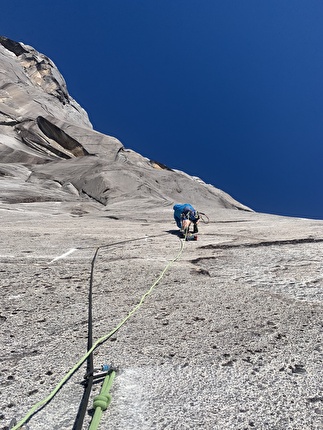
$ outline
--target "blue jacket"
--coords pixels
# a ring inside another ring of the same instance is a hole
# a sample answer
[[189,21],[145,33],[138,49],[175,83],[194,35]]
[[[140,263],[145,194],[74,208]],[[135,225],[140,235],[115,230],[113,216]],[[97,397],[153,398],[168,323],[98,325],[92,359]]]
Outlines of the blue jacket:
[[191,204],[186,203],[184,204],[177,204],[173,206],[174,214],[174,218],[176,222],[178,227],[181,228],[181,221],[182,219],[188,217],[189,221],[196,222],[198,219],[198,214],[197,212]]

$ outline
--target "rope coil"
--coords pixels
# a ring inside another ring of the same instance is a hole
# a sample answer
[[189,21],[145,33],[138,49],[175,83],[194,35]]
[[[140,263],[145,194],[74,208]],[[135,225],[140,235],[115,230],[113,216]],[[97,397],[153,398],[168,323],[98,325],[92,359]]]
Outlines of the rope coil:
[[200,219],[204,224],[208,224],[210,220],[209,221],[209,217],[205,214],[206,213],[200,212],[199,211]]

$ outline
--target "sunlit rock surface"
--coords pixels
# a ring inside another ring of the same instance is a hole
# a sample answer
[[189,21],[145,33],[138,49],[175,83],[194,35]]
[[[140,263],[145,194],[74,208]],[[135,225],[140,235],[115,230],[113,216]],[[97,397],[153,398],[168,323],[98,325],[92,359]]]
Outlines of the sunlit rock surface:
[[[87,333],[89,286],[93,266],[93,342],[110,332],[130,313],[160,276],[160,281],[127,323],[93,353],[94,367],[110,363],[118,369],[111,391],[112,403],[103,414],[99,428],[119,430],[184,429],[237,430],[251,429],[282,430],[323,429],[323,330],[322,326],[323,280],[323,221],[280,217],[252,212],[223,192],[183,172],[175,171],[125,148],[118,140],[93,131],[85,112],[68,94],[64,80],[50,60],[27,45],[0,37],[1,95],[0,112],[0,280],[1,296],[0,319],[0,429],[7,429],[23,418],[33,405],[45,399],[87,350]],[[68,430],[74,428],[84,388],[82,384],[87,368],[83,365],[48,404],[27,422],[31,430],[57,429]],[[209,223],[200,222],[198,241],[180,242],[172,215],[172,203],[189,201],[209,216]],[[93,398],[100,390],[101,382],[93,386],[83,428],[88,428],[91,420]],[[178,260],[174,260],[183,242],[185,246]]]
[[[1,158],[0,173],[3,177],[1,201],[63,200],[75,200],[77,191],[80,199],[85,197],[94,199],[104,205],[117,200],[125,202],[129,200],[150,200],[151,204],[170,204],[175,201],[193,201],[197,204],[207,199],[220,207],[234,207],[249,210],[223,192],[192,177],[168,168],[160,163],[149,160],[130,150],[126,150],[117,139],[98,133],[93,130],[86,113],[68,93],[64,80],[52,61],[29,46],[0,37],[1,86],[0,99],[0,154]],[[12,177],[18,177],[15,183],[6,187],[6,176],[12,184]],[[74,191],[70,193],[66,184],[72,184]],[[24,165],[24,175],[21,168],[18,163]],[[17,166],[8,166],[8,162]]]

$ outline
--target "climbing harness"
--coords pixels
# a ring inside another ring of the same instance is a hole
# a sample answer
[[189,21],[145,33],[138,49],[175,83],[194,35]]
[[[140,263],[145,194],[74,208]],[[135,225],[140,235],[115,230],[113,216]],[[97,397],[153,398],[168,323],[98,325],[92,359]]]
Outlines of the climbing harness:
[[[46,398],[36,403],[18,423],[14,425],[11,430],[18,430],[35,414],[48,403],[52,400],[55,395],[80,367],[87,359],[88,386],[92,386],[94,377],[93,358],[92,354],[96,348],[105,342],[123,326],[140,308],[143,304],[146,298],[150,295],[172,265],[179,259],[183,252],[186,239],[186,234],[182,242],[179,250],[175,257],[169,261],[151,286],[142,296],[138,304],[132,308],[126,317],[108,333],[98,339],[92,344],[92,328],[89,326],[92,325],[92,311],[89,307],[89,321],[88,350],[70,370],[66,374]],[[101,249],[123,244],[134,241],[143,240],[152,237],[158,237],[163,235],[147,236],[139,238],[122,241],[111,244],[99,246],[96,250],[91,265],[90,291],[89,294],[89,305],[92,309],[92,291],[94,275],[95,262]],[[115,371],[113,371],[106,376],[107,380],[104,392],[107,392],[106,387],[110,388],[115,376]],[[87,401],[87,405],[90,393],[86,389],[85,391],[82,400]],[[103,404],[99,402],[101,413],[96,414],[101,417],[103,409],[101,407]],[[94,423],[90,430],[95,430]],[[102,394],[110,399],[110,395]],[[80,417],[84,413],[79,411]],[[75,423],[73,430],[81,427],[75,427]]]

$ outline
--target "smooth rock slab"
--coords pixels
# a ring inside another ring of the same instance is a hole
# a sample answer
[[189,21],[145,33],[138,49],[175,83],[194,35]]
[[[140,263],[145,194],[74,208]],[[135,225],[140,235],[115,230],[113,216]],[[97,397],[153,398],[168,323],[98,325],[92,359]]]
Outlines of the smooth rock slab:
[[[182,257],[171,268],[140,309],[112,338],[97,349],[94,355],[95,366],[110,362],[119,369],[111,391],[114,400],[104,414],[100,428],[131,429],[203,428],[210,429],[322,429],[322,366],[323,362],[321,272],[319,262],[322,258],[322,221],[302,220],[220,209],[207,226],[201,224],[198,242],[187,242]],[[54,205],[50,203],[2,206],[2,236],[1,275],[2,279],[1,322],[2,349],[0,369],[2,384],[0,401],[3,413],[1,423],[4,428],[13,417],[21,418],[33,404],[45,397],[65,374],[85,352],[87,339],[87,299],[91,260],[97,246],[130,239],[147,238],[111,248],[101,249],[95,266],[93,306],[95,340],[107,333],[125,317],[179,249],[180,241],[172,232],[174,227],[171,208],[141,212],[124,214],[122,205],[106,212],[89,206],[79,213],[68,204]],[[82,393],[83,366],[50,403],[28,423],[32,429],[51,428],[72,429]],[[58,260],[52,261],[73,248],[77,250]],[[94,387],[92,398],[101,389],[99,384]],[[276,244],[259,245],[267,240]],[[311,237],[312,243],[304,242]]]

